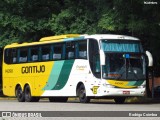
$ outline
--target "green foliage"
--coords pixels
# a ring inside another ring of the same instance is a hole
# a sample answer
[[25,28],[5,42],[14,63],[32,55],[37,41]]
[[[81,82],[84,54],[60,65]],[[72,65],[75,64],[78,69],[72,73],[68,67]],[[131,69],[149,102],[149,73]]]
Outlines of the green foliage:
[[41,37],[62,34],[74,33],[85,34],[111,33],[120,34],[133,35],[141,39],[145,48],[153,53],[156,62],[155,65],[160,65],[160,55],[158,55],[159,48],[160,44],[159,40],[160,38],[160,6],[159,8],[160,3],[153,5],[152,4],[148,5],[144,4],[144,0],[90,0],[29,0],[1,0],[0,9],[0,47],[3,47],[8,44],[15,42],[25,42],[38,41]]
[[121,30],[125,27],[124,26],[121,22],[121,18],[119,18],[118,14],[114,14],[112,13],[114,12],[110,11],[107,13],[102,15],[102,16],[99,21],[98,26],[103,29],[110,31],[116,31]]

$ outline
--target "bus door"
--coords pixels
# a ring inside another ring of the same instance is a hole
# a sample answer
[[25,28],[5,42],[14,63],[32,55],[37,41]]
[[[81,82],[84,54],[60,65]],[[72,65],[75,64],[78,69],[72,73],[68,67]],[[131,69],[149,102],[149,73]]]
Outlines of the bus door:
[[87,77],[91,77],[91,86],[92,88],[90,89],[94,89],[93,92],[93,94],[97,94],[97,90],[99,86],[98,84],[99,84],[101,77],[101,72],[100,61],[100,57],[98,43],[97,41],[93,39],[89,39],[89,62],[92,75],[91,73],[90,76]]

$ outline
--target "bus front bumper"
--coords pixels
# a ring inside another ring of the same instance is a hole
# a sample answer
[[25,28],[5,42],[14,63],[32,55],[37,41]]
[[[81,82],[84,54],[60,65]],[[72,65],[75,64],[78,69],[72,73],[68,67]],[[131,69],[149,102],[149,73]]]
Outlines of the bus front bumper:
[[97,90],[97,94],[94,95],[97,96],[129,96],[127,97],[134,96],[145,96],[145,88],[140,88],[128,89],[114,88],[109,88],[105,89],[99,89]]

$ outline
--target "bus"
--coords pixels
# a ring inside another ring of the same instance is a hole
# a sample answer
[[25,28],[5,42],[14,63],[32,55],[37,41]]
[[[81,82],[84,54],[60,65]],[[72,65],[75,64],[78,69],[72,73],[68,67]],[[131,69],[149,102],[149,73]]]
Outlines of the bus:
[[67,102],[69,97],[78,97],[81,103],[88,103],[91,99],[100,98],[109,98],[114,99],[115,103],[121,104],[124,103],[127,97],[141,96],[145,96],[146,80],[146,56],[143,50],[141,43],[139,39],[134,37],[122,35],[104,34],[85,35],[75,34],[67,34],[65,35],[60,35],[41,38],[38,42],[24,43],[19,44],[17,43],[13,43],[4,47],[3,53],[2,68],[2,72],[3,94],[7,96],[15,96],[19,102],[38,102],[40,98],[49,98],[49,102]]

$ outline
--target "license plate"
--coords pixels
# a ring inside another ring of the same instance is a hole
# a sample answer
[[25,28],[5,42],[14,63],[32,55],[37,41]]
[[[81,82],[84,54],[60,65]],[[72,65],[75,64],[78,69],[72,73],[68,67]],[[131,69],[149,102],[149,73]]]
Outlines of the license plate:
[[130,91],[123,91],[123,94],[128,95],[130,94]]

